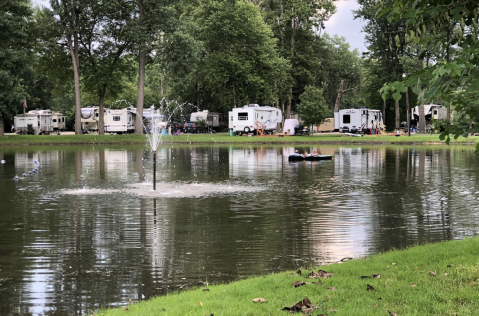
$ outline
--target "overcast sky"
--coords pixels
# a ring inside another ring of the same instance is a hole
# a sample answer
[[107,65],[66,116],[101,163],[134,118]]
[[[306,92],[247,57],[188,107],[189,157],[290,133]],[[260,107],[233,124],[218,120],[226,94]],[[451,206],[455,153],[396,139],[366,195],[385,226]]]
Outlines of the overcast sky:
[[[326,28],[325,31],[331,35],[337,34],[339,36],[345,37],[347,42],[350,44],[351,49],[357,48],[360,52],[364,52],[367,50],[364,43],[364,34],[361,32],[364,22],[360,20],[354,20],[352,10],[356,10],[359,9],[359,5],[356,0],[340,0],[335,2],[338,11],[332,16],[330,20],[325,23]],[[49,6],[49,0],[33,0],[33,2],[42,6]]]
[[357,48],[361,52],[367,51],[364,41],[364,33],[361,32],[365,22],[358,19],[354,21],[353,12],[351,11],[359,9],[359,5],[356,0],[340,0],[335,2],[337,9],[335,14],[325,24],[326,29],[324,31],[331,35],[337,34],[339,36],[345,37],[347,42],[349,43],[352,49]]

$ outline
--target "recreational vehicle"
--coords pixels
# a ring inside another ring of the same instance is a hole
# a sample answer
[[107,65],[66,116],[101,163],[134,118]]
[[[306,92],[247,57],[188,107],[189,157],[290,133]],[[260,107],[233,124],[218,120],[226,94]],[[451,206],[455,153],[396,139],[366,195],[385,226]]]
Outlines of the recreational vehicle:
[[340,132],[353,133],[363,133],[368,134],[378,129],[379,128],[384,128],[382,114],[380,110],[376,110],[364,108],[358,109],[343,109],[338,112],[334,112],[334,117],[335,129]]
[[277,128],[278,123],[282,123],[282,111],[276,108],[267,106],[260,107],[258,104],[250,104],[240,108],[235,108],[231,111],[230,111],[228,116],[229,128],[231,130],[236,134],[241,135],[244,133],[248,134],[256,131],[259,132],[272,134]]
[[53,132],[52,111],[48,110],[34,110],[24,114],[19,114],[14,117],[14,121],[15,131],[18,134],[33,134],[37,135],[42,134]]
[[125,108],[123,109],[115,110],[109,109],[106,111],[105,124],[105,131],[108,133],[115,133],[120,134],[133,132],[135,129],[136,110],[132,108]]
[[[81,108],[81,120],[82,130],[94,131],[98,131],[99,129],[99,107],[97,106],[87,106],[89,107]],[[103,109],[105,114],[107,109]],[[105,121],[106,115],[104,115],[104,123]]]
[[317,128],[317,132],[332,132],[335,130],[335,126],[334,122],[335,122],[334,118],[328,118],[324,120],[324,122],[320,124]]
[[53,112],[52,116],[52,120],[53,130],[58,132],[66,130],[65,117],[61,112]]
[[[430,104],[425,104],[424,107],[426,126],[432,125],[432,121],[435,120],[445,120],[447,117],[447,109],[446,107],[442,105]],[[417,125],[419,121],[419,106],[417,106],[411,109],[411,125]],[[452,116],[451,119],[452,121]]]
[[203,111],[191,113],[190,118],[190,122],[197,123],[200,121],[205,121],[207,128],[211,130],[212,129],[218,131],[223,125],[223,114],[215,112],[210,112],[207,110],[203,110]]

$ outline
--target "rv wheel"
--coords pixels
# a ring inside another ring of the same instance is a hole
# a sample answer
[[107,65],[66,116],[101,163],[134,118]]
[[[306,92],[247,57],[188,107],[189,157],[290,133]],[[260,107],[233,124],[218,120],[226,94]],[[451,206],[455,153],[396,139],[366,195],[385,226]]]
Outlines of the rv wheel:
[[245,127],[244,130],[245,133],[249,133],[250,132],[250,128],[249,127]]

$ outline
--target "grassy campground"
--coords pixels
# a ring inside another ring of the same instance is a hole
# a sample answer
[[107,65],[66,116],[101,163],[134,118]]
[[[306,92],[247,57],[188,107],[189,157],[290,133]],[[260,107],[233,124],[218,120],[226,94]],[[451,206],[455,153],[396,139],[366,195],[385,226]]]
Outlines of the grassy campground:
[[[261,137],[255,136],[251,137],[245,136],[238,136],[232,137],[225,133],[220,133],[216,134],[182,134],[178,136],[162,136],[162,143],[205,144],[233,144],[237,143],[252,144],[439,144],[444,142],[439,140],[439,134],[426,134],[396,137],[387,135],[381,136],[347,137],[341,134],[316,134],[312,136]],[[90,134],[86,135],[46,135],[42,136],[24,135],[9,135],[0,137],[0,146],[44,145],[86,145],[93,144],[97,145],[104,144],[143,144],[147,141],[145,135],[99,135]],[[479,136],[473,136],[465,138],[460,136],[457,140],[452,140],[450,144],[474,144],[479,143]]]
[[[208,291],[201,287],[159,297],[152,300],[119,308],[98,311],[95,315],[209,315],[220,316],[249,315],[253,316],[272,315],[289,315],[289,311],[281,311],[285,307],[289,307],[307,298],[320,308],[298,312],[307,315],[459,315],[477,315],[479,308],[479,237],[458,241],[453,241],[414,247],[401,251],[393,251],[347,262],[320,267],[327,272],[335,274],[327,278],[307,278],[312,269],[301,269],[301,277],[292,271],[253,278],[223,285],[210,286]],[[256,298],[264,298],[267,302],[259,303],[252,302]],[[306,282],[303,286],[293,287],[295,281]]]

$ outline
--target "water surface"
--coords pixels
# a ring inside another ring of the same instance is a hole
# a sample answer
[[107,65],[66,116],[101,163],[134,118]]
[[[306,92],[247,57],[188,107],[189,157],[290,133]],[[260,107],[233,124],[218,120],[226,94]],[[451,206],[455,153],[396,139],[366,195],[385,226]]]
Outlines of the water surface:
[[[76,315],[89,313],[101,307],[122,305],[191,286],[235,280],[252,275],[338,261],[345,257],[355,257],[410,245],[475,236],[479,230],[478,184],[479,166],[471,147],[305,146],[297,147],[236,146],[163,146],[158,153],[158,176],[161,183],[158,193],[151,192],[152,169],[151,154],[145,146],[124,147],[54,147],[0,148],[0,158],[8,161],[0,167],[0,315]],[[296,149],[334,155],[332,161],[288,163],[287,156]],[[34,159],[42,163],[41,173],[13,182],[13,176],[35,168]],[[140,194],[135,194],[131,184],[140,188]]]

